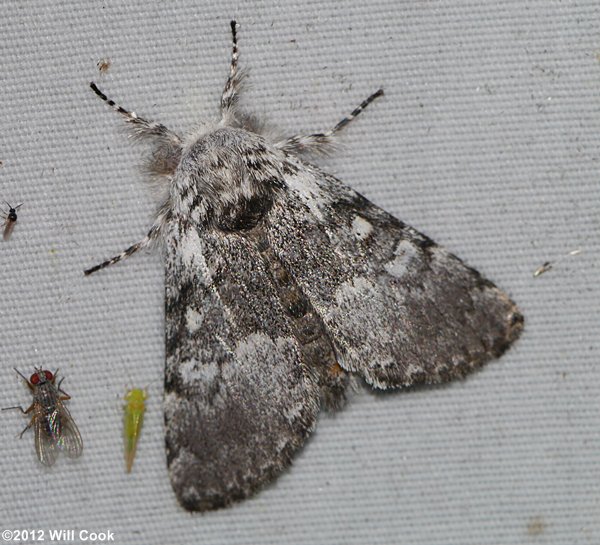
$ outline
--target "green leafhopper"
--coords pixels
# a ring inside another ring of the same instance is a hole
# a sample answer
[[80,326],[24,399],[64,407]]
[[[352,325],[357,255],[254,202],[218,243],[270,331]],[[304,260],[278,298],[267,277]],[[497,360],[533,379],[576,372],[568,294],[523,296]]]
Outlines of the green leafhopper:
[[145,409],[145,401],[147,397],[146,391],[141,389],[133,388],[127,392],[124,398],[126,402],[124,409],[124,431],[125,453],[126,472],[130,473],[132,468],[137,446],[138,439],[141,431]]

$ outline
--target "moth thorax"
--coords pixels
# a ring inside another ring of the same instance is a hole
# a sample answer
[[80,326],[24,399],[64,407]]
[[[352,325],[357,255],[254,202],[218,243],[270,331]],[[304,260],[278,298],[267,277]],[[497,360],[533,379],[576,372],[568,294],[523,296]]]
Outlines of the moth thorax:
[[197,210],[201,210],[206,223],[224,231],[248,230],[256,226],[271,208],[273,203],[274,193],[281,184],[280,161],[277,151],[273,149],[259,136],[244,130],[227,128],[206,134],[193,143],[183,156],[175,177],[173,191],[181,199],[182,215],[191,215]]

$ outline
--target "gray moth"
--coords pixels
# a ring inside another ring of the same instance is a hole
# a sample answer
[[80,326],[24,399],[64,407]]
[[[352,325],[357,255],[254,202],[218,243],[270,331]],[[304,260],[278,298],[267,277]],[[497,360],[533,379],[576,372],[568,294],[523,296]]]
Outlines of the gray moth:
[[147,167],[153,177],[162,180],[164,195],[147,236],[117,256],[85,271],[86,275],[116,263],[158,240],[163,243],[166,268],[166,323],[165,416],[167,461],[172,486],[181,505],[190,512],[216,509],[249,496],[280,475],[314,429],[319,408],[335,409],[343,405],[350,377],[357,376],[376,389],[403,388],[418,384],[441,383],[463,376],[503,353],[523,330],[523,317],[513,301],[490,281],[449,252],[305,159],[306,153],[327,151],[340,130],[382,93],[380,89],[329,131],[285,138],[274,136],[238,106],[239,94],[244,75],[239,69],[235,21],[231,23],[233,48],[230,72],[220,101],[220,121],[202,124],[182,137],[161,124],[143,118],[118,106],[92,83],[93,91],[126,119],[135,136],[147,138],[154,146]]

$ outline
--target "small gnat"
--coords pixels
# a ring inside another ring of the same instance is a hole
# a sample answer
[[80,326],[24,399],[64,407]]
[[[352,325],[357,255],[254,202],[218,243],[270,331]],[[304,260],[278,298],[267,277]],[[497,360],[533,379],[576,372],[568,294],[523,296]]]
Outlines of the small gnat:
[[3,240],[8,240],[12,233],[16,224],[18,217],[17,212],[23,204],[22,202],[14,207],[5,201],[5,203],[8,207],[8,211],[0,210],[0,217],[4,219]]

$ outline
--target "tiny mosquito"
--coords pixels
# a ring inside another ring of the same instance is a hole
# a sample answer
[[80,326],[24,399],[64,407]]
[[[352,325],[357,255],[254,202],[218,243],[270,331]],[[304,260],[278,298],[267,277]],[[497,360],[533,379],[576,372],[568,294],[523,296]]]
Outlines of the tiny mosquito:
[[3,215],[1,217],[5,220],[4,227],[3,238],[5,241],[9,239],[16,223],[17,219],[17,210],[24,204],[21,203],[13,208],[8,202],[5,201],[9,208],[8,213],[2,211]]
[[55,462],[59,450],[63,451],[71,458],[77,458],[82,454],[83,444],[79,431],[69,412],[62,402],[70,399],[69,395],[61,389],[62,378],[56,386],[55,384],[57,371],[54,373],[37,367],[29,380],[15,368],[16,373],[23,378],[33,395],[33,402],[26,411],[20,406],[3,409],[19,409],[24,414],[33,413],[32,419],[21,433],[20,438],[29,428],[34,427],[35,441],[35,448],[39,461],[46,466],[52,466]]

